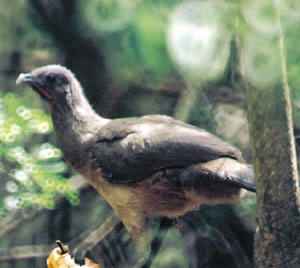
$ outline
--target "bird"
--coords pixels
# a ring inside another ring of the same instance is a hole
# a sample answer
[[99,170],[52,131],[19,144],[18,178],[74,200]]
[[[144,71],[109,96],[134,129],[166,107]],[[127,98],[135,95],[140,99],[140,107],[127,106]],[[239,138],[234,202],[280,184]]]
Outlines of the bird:
[[15,83],[28,85],[32,87],[48,105],[59,145],[67,162],[88,181],[109,204],[120,218],[133,241],[139,254],[143,255],[149,248],[149,225],[152,218],[159,217],[165,217],[175,219],[192,210],[197,210],[204,204],[215,204],[232,203],[240,196],[243,189],[255,192],[254,176],[253,167],[243,160],[240,150],[224,140],[205,130],[188,124],[165,115],[147,115],[139,117],[133,117],[113,119],[104,118],[94,111],[84,94],[82,86],[71,71],[61,65],[49,65],[35,69],[28,73],[21,73]]

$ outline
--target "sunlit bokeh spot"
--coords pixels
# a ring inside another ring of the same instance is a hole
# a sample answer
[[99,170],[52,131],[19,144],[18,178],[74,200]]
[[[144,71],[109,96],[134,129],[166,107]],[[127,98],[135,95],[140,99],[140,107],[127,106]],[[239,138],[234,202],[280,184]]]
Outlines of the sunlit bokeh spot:
[[216,2],[208,1],[187,1],[178,5],[171,16],[168,31],[168,47],[171,55],[180,68],[192,78],[199,81],[204,81],[213,79],[222,74],[227,64],[230,52],[231,31],[227,29],[222,21],[223,15],[227,8],[226,3],[217,1]]
[[78,193],[76,192],[72,192],[74,193],[69,194],[67,197],[70,203],[75,206],[78,205],[79,205],[80,201],[79,196],[78,198]]
[[46,178],[45,183],[46,186],[51,188],[51,187],[55,186],[55,181],[52,179],[47,179]]
[[48,143],[44,143],[44,144],[37,146],[36,147],[34,151],[35,151],[36,156],[38,160],[46,160],[54,158],[61,158],[62,154],[60,150],[52,145]]
[[66,186],[64,185],[58,185],[56,188],[59,193],[64,193],[66,190]]
[[29,163],[25,165],[24,166],[24,171],[29,174],[35,174],[38,170],[38,168],[35,164]]
[[12,181],[8,181],[5,186],[6,191],[12,193],[17,192],[19,190],[19,186],[14,182]]
[[244,17],[249,26],[251,26],[253,30],[259,33],[264,34],[265,38],[268,36],[275,36],[278,30],[277,25],[277,18],[275,6],[274,1],[264,0],[255,0],[253,1],[245,1],[242,10],[244,14]]
[[14,177],[19,181],[23,181],[21,182],[28,180],[29,178],[27,174],[27,173],[22,170],[16,170],[14,173]]
[[44,121],[46,122],[41,122],[38,126],[38,130],[40,133],[44,133],[48,131],[50,129],[50,125],[49,122]]
[[23,106],[19,106],[21,107],[18,107],[17,112],[17,114],[25,120],[27,120],[31,118],[32,116],[32,115],[31,111],[27,108]]
[[10,210],[14,210],[19,208],[21,207],[21,203],[19,198],[12,196],[9,195],[4,198],[4,204],[6,208],[6,209]]
[[42,169],[45,171],[49,173],[53,173],[60,174],[66,172],[68,169],[68,165],[65,163],[61,161],[62,162],[55,163],[45,164],[41,165]]
[[28,122],[28,128],[33,132],[42,133],[46,133],[50,130],[51,126],[50,122],[48,121],[43,121],[39,119],[33,119]]
[[7,133],[5,137],[5,142],[10,143],[14,142],[15,140],[16,135],[13,133]]
[[[278,47],[276,46],[277,40],[267,38],[265,40],[264,36],[254,35],[248,34],[245,38],[242,49],[242,54],[244,69],[245,78],[254,86],[270,86],[278,84],[281,80],[281,73],[279,53]],[[264,73],[263,77],[261,74]]]
[[20,133],[21,131],[21,127],[19,125],[13,124],[10,126],[10,132],[16,135]]

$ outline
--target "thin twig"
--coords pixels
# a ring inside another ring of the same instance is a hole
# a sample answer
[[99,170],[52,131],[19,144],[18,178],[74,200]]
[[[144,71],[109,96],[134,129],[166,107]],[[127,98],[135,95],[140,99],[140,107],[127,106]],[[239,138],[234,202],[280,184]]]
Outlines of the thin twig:
[[[106,238],[120,221],[119,217],[115,213],[109,217],[93,232],[84,239],[78,242],[76,238],[66,244],[70,245],[70,246],[76,242],[77,244],[74,250],[78,251],[81,250],[80,253],[84,253],[83,257],[85,256],[88,250],[89,250]],[[0,261],[16,260],[38,258],[44,258],[48,256],[53,248],[53,244],[41,244],[39,245],[33,245],[17,246],[7,249],[0,249]],[[63,255],[67,252],[64,245],[59,241],[57,241]]]

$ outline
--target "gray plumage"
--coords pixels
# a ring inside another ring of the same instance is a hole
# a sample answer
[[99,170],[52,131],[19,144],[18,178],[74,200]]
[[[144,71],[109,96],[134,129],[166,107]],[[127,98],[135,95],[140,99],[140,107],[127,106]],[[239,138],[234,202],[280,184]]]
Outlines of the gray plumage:
[[84,96],[81,86],[72,73],[64,67],[53,65],[37,68],[29,74],[21,74],[16,83],[25,83],[33,87],[49,105],[56,133],[66,160],[79,172],[98,190],[117,212],[134,240],[138,245],[142,233],[147,229],[147,220],[153,216],[177,217],[192,209],[197,209],[202,203],[216,203],[232,201],[239,195],[240,187],[255,192],[253,168],[244,163],[238,149],[205,130],[186,124],[167,116],[157,115],[110,120],[103,118],[95,113]]

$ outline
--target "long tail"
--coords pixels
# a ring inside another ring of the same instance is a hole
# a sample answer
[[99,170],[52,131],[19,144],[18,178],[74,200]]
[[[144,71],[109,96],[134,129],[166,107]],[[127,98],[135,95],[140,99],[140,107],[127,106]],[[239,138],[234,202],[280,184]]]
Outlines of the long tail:
[[225,181],[240,186],[240,187],[253,192],[256,192],[256,188],[254,182],[255,175],[254,174],[253,166],[248,164],[242,163],[236,160],[229,158],[220,158],[200,165],[203,169],[214,175],[217,180]]
[[222,185],[228,184],[232,184],[253,192],[256,192],[254,181],[254,172],[252,166],[238,161],[230,158],[225,157],[202,163],[193,165],[183,168],[176,170],[179,171],[174,178],[182,185],[196,189],[203,189],[208,187],[212,190],[218,186],[222,189]]

